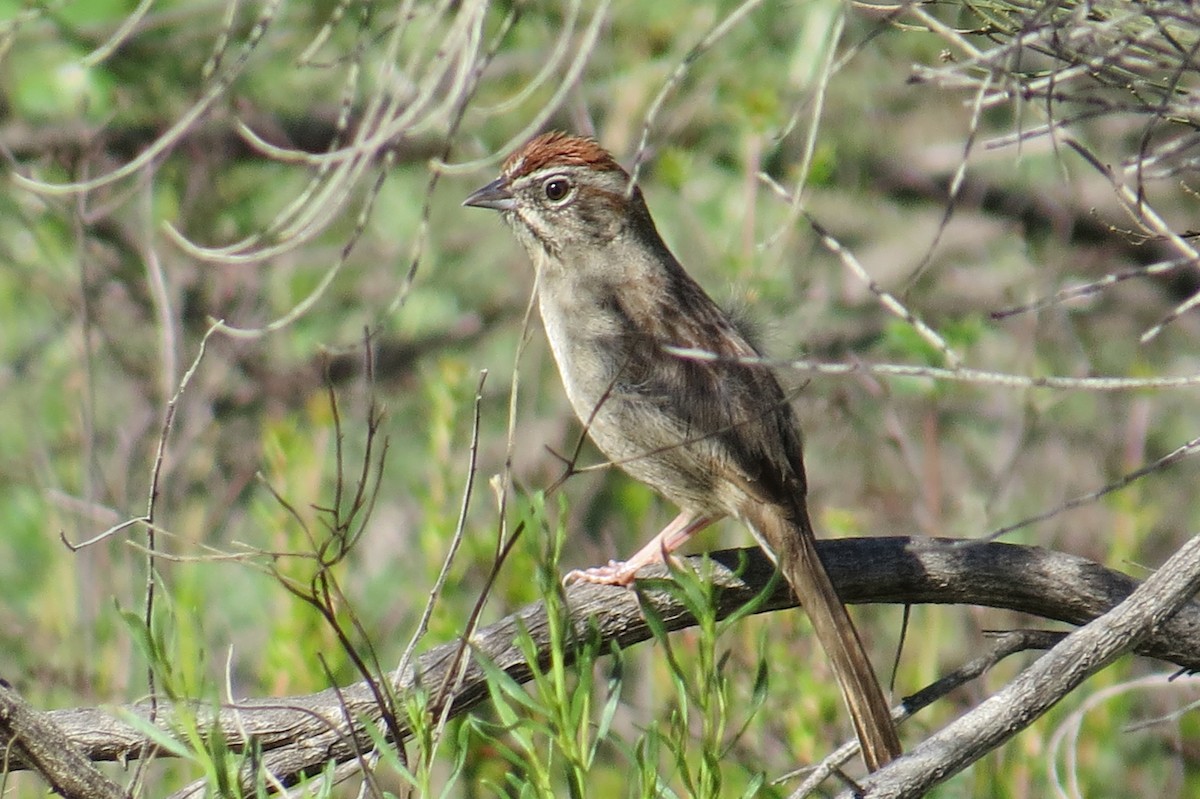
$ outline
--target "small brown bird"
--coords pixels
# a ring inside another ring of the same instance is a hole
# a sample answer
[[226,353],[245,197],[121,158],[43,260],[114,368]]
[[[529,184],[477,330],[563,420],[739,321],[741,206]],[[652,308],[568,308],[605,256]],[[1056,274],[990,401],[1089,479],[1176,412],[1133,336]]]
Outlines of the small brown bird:
[[[463,205],[499,210],[535,264],[540,313],[569,401],[597,447],[618,466],[680,507],[680,515],[628,561],[571,574],[568,578],[627,585],[643,565],[662,560],[699,530],[727,515],[743,520],[775,561],[809,615],[819,640],[832,661],[869,769],[875,770],[901,752],[888,705],[858,635],[819,558],[806,505],[806,483],[800,433],[786,395],[769,368],[736,360],[760,355],[682,267],[661,239],[638,187],[630,187],[627,172],[593,140],[552,132],[536,137],[506,160],[499,178],[469,196]],[[716,361],[689,359],[672,354],[666,348],[697,349],[720,357]]]

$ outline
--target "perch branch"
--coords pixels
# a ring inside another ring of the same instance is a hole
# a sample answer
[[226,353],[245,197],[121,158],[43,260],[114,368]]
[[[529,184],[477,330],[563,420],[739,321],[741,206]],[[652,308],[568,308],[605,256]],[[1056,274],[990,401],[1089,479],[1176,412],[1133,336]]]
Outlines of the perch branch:
[[1167,625],[1180,609],[1194,610],[1192,599],[1200,588],[1200,535],[1187,542],[1158,570],[1116,607],[1062,640],[998,692],[885,767],[867,777],[861,785],[841,795],[843,799],[916,799],[1028,726],[1090,676]]
[[[965,604],[1004,608],[1077,625],[1084,625],[1113,609],[1137,588],[1138,581],[1085,559],[1040,548],[997,543],[893,537],[820,541],[821,555],[840,594],[850,603],[903,604]],[[380,711],[368,686],[360,683],[309,695],[266,700],[254,699],[201,714],[200,727],[217,726],[228,747],[241,748],[252,738],[261,753],[260,764],[289,785],[303,772],[315,773],[329,761],[346,762],[371,745],[364,726],[376,722]],[[598,635],[603,645],[631,646],[651,637],[635,593],[621,588],[579,583],[565,594],[578,635]],[[117,760],[139,756],[149,741],[122,717],[124,713],[147,717],[147,707],[135,705],[117,709],[86,708],[52,711],[46,714],[90,761]],[[548,622],[543,606],[537,602],[477,631],[471,648],[521,682],[530,677],[529,667],[515,642],[520,629],[526,629],[542,655],[548,651]],[[754,597],[771,580],[773,565],[757,548],[712,552],[717,611],[724,617]],[[1134,651],[1192,670],[1200,670],[1200,604],[1189,604],[1142,640]],[[459,645],[451,642],[424,652],[396,682],[397,695],[440,685]],[[487,687],[483,671],[473,659],[458,692],[446,698],[452,715],[459,715],[486,700]],[[694,621],[665,591],[641,591],[641,600],[652,604],[668,629],[678,631]],[[794,605],[783,584],[762,606],[761,611],[780,610]],[[159,726],[171,729],[171,706],[160,707]],[[9,767],[28,768],[18,757]],[[443,707],[426,708],[436,718]]]

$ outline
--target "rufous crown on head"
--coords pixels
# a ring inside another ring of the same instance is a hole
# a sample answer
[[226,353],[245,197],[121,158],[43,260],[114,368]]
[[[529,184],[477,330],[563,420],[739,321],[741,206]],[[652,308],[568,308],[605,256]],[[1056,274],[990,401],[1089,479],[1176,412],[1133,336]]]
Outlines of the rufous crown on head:
[[515,152],[505,161],[502,168],[503,174],[510,179],[534,173],[547,167],[560,166],[584,166],[600,171],[624,171],[608,152],[593,139],[571,135],[560,131],[552,131],[536,136]]

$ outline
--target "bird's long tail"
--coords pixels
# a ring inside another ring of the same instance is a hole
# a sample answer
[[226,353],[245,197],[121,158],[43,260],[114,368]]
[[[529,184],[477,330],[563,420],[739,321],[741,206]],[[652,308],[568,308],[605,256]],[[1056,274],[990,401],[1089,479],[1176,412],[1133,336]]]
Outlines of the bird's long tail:
[[888,704],[860,638],[820,559],[806,508],[802,504],[793,511],[774,504],[756,504],[743,510],[743,518],[773,550],[782,573],[809,617],[818,639],[831,661],[852,719],[867,767],[873,772],[901,754],[901,747]]

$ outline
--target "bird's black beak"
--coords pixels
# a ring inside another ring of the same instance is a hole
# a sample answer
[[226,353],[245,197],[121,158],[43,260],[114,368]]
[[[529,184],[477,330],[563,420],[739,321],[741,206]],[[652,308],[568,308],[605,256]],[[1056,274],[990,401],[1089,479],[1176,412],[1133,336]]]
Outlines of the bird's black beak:
[[500,177],[471,194],[463,201],[462,205],[477,207],[499,211],[509,211],[515,207],[515,200],[504,177]]

